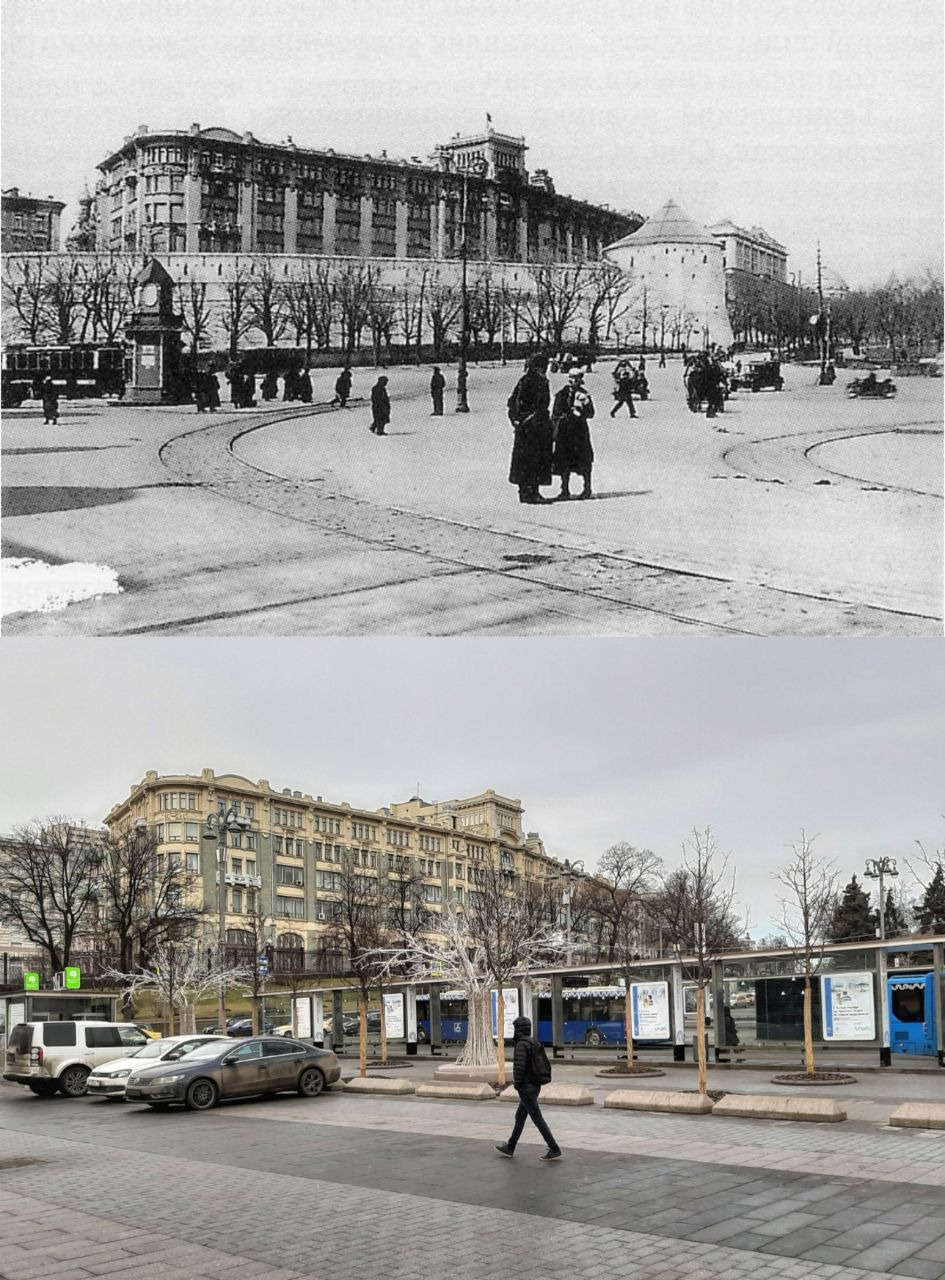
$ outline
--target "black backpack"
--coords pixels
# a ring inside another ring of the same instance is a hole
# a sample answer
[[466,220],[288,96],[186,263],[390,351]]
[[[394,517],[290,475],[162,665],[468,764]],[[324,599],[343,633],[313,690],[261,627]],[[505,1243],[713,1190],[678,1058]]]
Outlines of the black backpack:
[[550,1083],[552,1078],[551,1066],[544,1047],[535,1039],[531,1039],[531,1050],[529,1068],[529,1074],[534,1082],[539,1085],[545,1085]]

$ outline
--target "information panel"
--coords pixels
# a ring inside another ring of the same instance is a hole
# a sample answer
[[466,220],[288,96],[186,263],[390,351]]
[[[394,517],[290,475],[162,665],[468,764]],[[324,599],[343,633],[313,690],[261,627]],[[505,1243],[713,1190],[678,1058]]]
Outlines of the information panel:
[[383,994],[386,1035],[390,1039],[405,1039],[404,1001],[403,993]]
[[[513,1022],[519,1015],[519,993],[517,988],[503,989],[504,1003],[504,1026],[503,1039],[512,1040],[514,1033]],[[494,989],[491,992],[491,1010],[492,1030],[493,1036],[497,1035],[498,997],[498,991]]]
[[869,972],[823,975],[821,979],[823,1036],[826,1041],[873,1040],[876,1036],[875,1014],[873,992],[873,975]]
[[632,1032],[635,1039],[650,1040],[669,1040],[670,1034],[669,985],[664,981],[649,983],[634,983],[630,984],[631,1002],[631,1018]]
[[293,1001],[294,1023],[294,1035],[301,1038],[308,1038],[312,1037],[311,1012],[311,997],[296,997]]

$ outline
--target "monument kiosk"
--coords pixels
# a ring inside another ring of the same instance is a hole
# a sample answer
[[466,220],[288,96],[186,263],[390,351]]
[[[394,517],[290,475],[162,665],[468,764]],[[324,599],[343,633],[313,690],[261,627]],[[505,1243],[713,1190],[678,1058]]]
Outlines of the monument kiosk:
[[183,317],[173,311],[173,280],[167,271],[155,258],[151,258],[136,278],[138,289],[137,306],[126,332],[126,337],[131,346],[130,360],[124,404],[178,403],[189,398],[184,382],[181,357]]

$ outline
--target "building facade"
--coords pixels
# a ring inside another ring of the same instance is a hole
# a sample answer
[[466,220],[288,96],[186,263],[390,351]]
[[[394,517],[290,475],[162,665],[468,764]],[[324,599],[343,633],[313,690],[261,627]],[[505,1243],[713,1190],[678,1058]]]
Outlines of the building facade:
[[709,233],[717,239],[722,246],[723,258],[723,268],[727,273],[738,270],[783,283],[787,283],[787,249],[773,238],[762,227],[740,228],[729,220],[724,220],[708,228]]
[[638,229],[606,248],[607,255],[646,292],[651,345],[702,347],[711,342],[727,348],[733,340],[726,304],[723,251],[717,238],[686,215],[674,200],[670,200]]
[[266,918],[266,942],[283,954],[294,951],[317,954],[324,947],[338,899],[341,870],[356,868],[359,875],[378,881],[408,870],[415,878],[426,908],[434,915],[475,889],[477,868],[490,863],[527,881],[541,882],[560,871],[560,864],[546,854],[539,834],[523,832],[521,802],[492,791],[464,799],[432,804],[418,797],[377,810],[361,809],[291,789],[274,790],[268,782],[204,769],[199,776],[147,774],[107,816],[104,824],[114,835],[125,834],[144,823],[155,836],[159,871],[170,864],[179,867],[189,900],[206,904],[217,920],[217,842],[201,838],[209,816],[234,808],[249,824],[245,831],[227,832],[226,907],[227,942],[237,947],[256,937],[254,921]]
[[57,252],[60,247],[60,220],[64,202],[54,200],[51,196],[44,199],[22,194],[17,187],[3,191],[0,197],[2,208],[2,253]]
[[643,218],[557,195],[545,170],[530,175],[524,165],[525,140],[492,131],[439,144],[430,159],[345,154],[299,147],[290,139],[272,144],[223,128],[202,129],[194,123],[189,130],[152,132],[143,125],[98,166],[96,225],[99,250],[165,253],[250,253],[441,259],[459,255],[465,190],[467,256],[477,260],[578,262],[599,259],[603,245],[639,226]]

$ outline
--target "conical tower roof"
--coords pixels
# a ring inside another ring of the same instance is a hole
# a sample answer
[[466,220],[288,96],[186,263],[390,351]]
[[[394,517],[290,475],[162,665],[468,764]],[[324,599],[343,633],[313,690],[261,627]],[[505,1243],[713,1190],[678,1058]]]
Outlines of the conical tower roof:
[[607,248],[656,244],[698,244],[717,245],[715,238],[704,228],[693,221],[674,200],[670,199],[638,229]]

